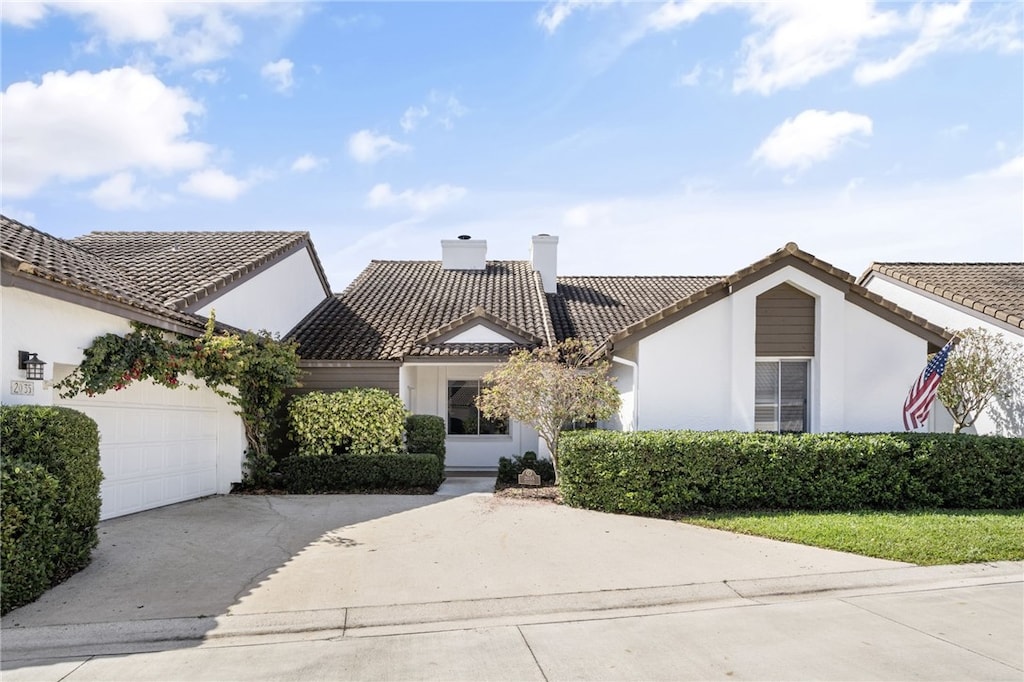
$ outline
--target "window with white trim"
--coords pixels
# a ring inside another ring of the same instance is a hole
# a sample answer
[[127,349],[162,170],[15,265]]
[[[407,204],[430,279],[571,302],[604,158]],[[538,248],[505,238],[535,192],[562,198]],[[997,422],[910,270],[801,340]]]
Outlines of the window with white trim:
[[472,379],[470,380],[449,380],[447,394],[448,398],[447,411],[447,434],[452,435],[505,435],[509,433],[507,419],[488,419],[484,417],[476,405],[476,399],[480,392],[481,386],[480,380]]
[[810,361],[805,359],[797,360],[757,360],[755,367],[755,430],[782,433],[799,433],[808,431],[808,394]]

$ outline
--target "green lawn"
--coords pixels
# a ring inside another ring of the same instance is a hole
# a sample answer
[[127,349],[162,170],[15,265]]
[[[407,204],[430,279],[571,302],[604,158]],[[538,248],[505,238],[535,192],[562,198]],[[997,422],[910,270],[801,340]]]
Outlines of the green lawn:
[[953,564],[1024,559],[1024,510],[980,511],[963,510],[907,512],[750,512],[709,514],[685,517],[680,520],[687,523],[921,565]]

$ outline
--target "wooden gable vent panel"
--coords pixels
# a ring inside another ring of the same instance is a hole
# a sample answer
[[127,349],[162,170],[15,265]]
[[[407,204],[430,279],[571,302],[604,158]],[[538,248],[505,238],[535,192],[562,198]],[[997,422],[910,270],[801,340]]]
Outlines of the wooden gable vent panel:
[[813,356],[815,349],[815,299],[788,284],[781,284],[757,297],[756,308],[756,356],[761,357],[778,357]]

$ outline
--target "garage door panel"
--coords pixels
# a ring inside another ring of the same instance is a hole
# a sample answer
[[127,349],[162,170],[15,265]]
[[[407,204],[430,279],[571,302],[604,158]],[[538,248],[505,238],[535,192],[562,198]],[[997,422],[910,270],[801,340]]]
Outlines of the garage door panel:
[[81,396],[60,403],[86,413],[96,421],[100,429],[101,467],[103,471],[101,518],[109,518],[216,493],[217,489],[218,427],[219,414],[207,391],[172,390],[150,384],[136,384],[128,389],[89,398]]

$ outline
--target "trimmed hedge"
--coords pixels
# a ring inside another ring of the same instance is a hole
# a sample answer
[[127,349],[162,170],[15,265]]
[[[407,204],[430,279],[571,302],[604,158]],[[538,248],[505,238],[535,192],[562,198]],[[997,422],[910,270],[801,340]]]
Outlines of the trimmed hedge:
[[957,434],[817,434],[783,435],[760,433],[669,431],[633,432],[583,431],[564,434],[560,444],[560,483],[566,504],[605,511],[647,515],[664,515],[711,509],[790,509],[823,510],[936,508],[1024,508],[1024,439]]
[[381,389],[347,389],[332,393],[314,392],[295,397],[288,406],[288,419],[291,438],[296,443],[298,455],[319,455],[323,453],[364,455],[389,453],[401,450],[406,414],[403,404],[397,396]]
[[518,476],[527,468],[534,470],[540,476],[542,484],[553,484],[555,480],[555,469],[550,459],[538,459],[537,454],[531,450],[520,456],[516,456],[512,458],[500,457],[497,478],[497,484],[518,485]]
[[[66,407],[27,406],[0,406],[0,451],[4,464],[3,506],[16,509],[17,525],[5,526],[3,587],[5,610],[8,603],[8,589],[21,594],[28,594],[21,588],[9,583],[8,562],[39,562],[39,569],[49,573],[49,585],[58,583],[89,564],[92,549],[98,544],[97,525],[99,521],[101,471],[99,461],[99,437],[96,423],[84,414]],[[55,481],[55,497],[51,506],[47,553],[40,553],[36,538],[42,523],[50,484],[35,472],[39,466]],[[38,575],[37,570],[25,567],[19,575]],[[42,593],[38,591],[29,601]]]
[[445,443],[446,437],[445,420],[439,416],[417,414],[408,416],[405,423],[406,433],[406,451],[416,453],[431,453],[437,456],[443,468],[445,463],[446,449]]
[[429,453],[397,453],[377,455],[327,454],[318,456],[302,455],[289,457],[281,462],[282,484],[289,493],[302,494],[386,491],[390,492],[420,488],[427,494],[436,491],[443,479],[443,466],[436,455]]
[[40,465],[27,464],[15,459],[4,458],[0,466],[0,563],[2,570],[0,581],[0,613],[6,613],[16,607],[33,601],[52,585],[57,554],[54,546],[56,506],[58,491],[58,481]]

